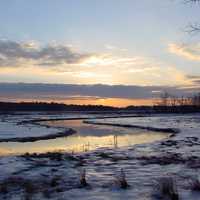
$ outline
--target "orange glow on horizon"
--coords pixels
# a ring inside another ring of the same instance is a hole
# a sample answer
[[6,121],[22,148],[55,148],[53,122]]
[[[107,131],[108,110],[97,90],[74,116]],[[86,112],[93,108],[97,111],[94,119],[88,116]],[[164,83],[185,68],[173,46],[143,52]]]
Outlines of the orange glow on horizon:
[[12,99],[11,101],[20,102],[24,101],[25,102],[37,102],[35,101],[42,102],[46,102],[50,103],[51,102],[68,104],[83,105],[101,105],[105,106],[122,107],[126,107],[131,105],[134,106],[150,106],[154,104],[155,104],[156,100],[154,99],[135,99],[117,98],[101,98],[93,99],[95,98],[75,99],[69,99],[63,100],[65,99],[60,100],[53,98],[45,99],[47,98],[43,98],[39,99],[15,99],[17,100]]
[[68,100],[63,102],[66,104],[71,104],[88,105],[102,105],[106,106],[123,107],[129,106],[131,105],[136,106],[147,105],[151,105],[153,104],[153,100],[151,99],[133,99],[115,98],[101,98],[103,99],[99,99],[93,100],[95,99],[79,100]]

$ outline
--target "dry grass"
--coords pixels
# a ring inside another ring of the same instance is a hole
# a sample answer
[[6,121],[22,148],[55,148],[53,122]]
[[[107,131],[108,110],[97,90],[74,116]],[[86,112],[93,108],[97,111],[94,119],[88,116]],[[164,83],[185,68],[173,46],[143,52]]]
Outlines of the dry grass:
[[87,170],[83,169],[80,174],[80,180],[79,178],[80,182],[80,184],[83,188],[84,187],[88,186],[88,184],[86,180],[86,171]]
[[170,200],[178,200],[180,199],[179,196],[175,180],[173,178],[169,177],[164,177],[160,179],[157,183],[157,187],[159,195],[161,198],[162,199],[166,198]]
[[188,183],[190,183],[190,186],[191,190],[198,191],[200,191],[200,182],[199,178],[195,178],[191,179],[192,180]]
[[24,186],[24,194],[25,200],[32,200],[34,195],[36,192],[36,188],[33,184],[32,182],[28,181],[26,181],[23,186]]
[[123,169],[121,169],[120,172],[120,174],[116,177],[115,184],[121,188],[122,189],[127,189],[129,186],[127,182],[125,173]]

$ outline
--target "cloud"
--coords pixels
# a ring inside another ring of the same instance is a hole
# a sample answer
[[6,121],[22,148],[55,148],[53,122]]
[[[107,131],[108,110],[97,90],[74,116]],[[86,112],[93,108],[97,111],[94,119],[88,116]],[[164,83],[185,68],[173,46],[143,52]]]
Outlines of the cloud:
[[125,52],[129,50],[125,48],[121,48],[110,44],[106,44],[105,46],[105,50],[106,49],[110,51],[118,51]]
[[107,46],[112,51],[100,53],[83,53],[79,50],[74,50],[71,45],[57,44],[55,41],[54,44],[41,45],[40,43],[34,41],[22,42],[7,40],[0,40],[0,77],[1,81],[12,82],[38,82],[55,83],[94,84],[103,83],[115,85],[117,84],[134,85],[186,85],[187,83],[184,72],[173,66],[169,66],[165,63],[163,63],[153,58],[137,55],[131,55],[127,53],[123,55],[116,53],[114,50],[118,48],[114,46]]
[[46,66],[50,66],[62,64],[76,64],[81,62],[90,57],[91,55],[89,54],[77,52],[73,50],[69,47],[64,45],[53,44],[49,44],[45,46],[41,46],[33,41],[29,42],[19,42],[7,40],[0,40],[0,66],[10,66],[8,67],[17,66],[23,64],[30,63],[34,65]]
[[168,45],[169,52],[170,52],[179,56],[181,56],[189,60],[196,61],[200,61],[200,44],[186,45],[182,44],[182,45],[172,43]]
[[186,76],[191,82],[193,87],[195,88],[199,88],[200,86],[200,75],[188,75]]
[[0,100],[5,99],[9,100],[26,99],[37,100],[41,99],[50,100],[56,100],[77,99],[81,100],[85,99],[114,98],[137,99],[149,99],[159,97],[161,92],[166,91],[172,94],[178,96],[187,95],[192,90],[184,89],[179,87],[167,86],[137,86],[115,85],[104,85],[100,84],[90,85],[61,84],[39,84],[17,83],[0,83]]
[[186,77],[189,79],[193,80],[196,79],[200,79],[200,75],[187,75]]

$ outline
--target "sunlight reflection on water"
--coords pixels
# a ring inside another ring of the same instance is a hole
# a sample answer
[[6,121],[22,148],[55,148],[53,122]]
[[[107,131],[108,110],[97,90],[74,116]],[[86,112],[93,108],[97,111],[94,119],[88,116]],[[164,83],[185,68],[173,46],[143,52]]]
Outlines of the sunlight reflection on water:
[[41,122],[42,125],[47,125],[57,127],[69,127],[74,129],[78,132],[76,134],[66,137],[48,140],[33,142],[22,143],[16,142],[0,143],[0,150],[1,154],[19,154],[29,152],[29,153],[38,152],[57,151],[59,150],[76,153],[77,152],[83,152],[97,149],[98,148],[117,148],[135,145],[136,144],[141,144],[153,142],[159,140],[166,138],[168,134],[160,132],[145,131],[138,129],[125,128],[109,126],[99,125],[92,125],[83,123],[82,120],[63,120],[59,121],[51,121]]

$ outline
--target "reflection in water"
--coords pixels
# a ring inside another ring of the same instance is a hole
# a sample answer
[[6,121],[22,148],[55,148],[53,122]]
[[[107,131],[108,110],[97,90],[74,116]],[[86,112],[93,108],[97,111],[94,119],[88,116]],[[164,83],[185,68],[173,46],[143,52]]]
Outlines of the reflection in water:
[[44,124],[57,127],[59,126],[66,127],[70,127],[78,131],[76,134],[66,137],[48,140],[35,142],[24,143],[12,142],[4,143],[0,143],[0,150],[1,154],[5,154],[12,153],[16,154],[28,152],[32,153],[35,152],[41,152],[54,151],[61,150],[75,153],[78,152],[83,152],[105,147],[108,148],[115,148],[129,146],[137,144],[149,143],[158,140],[160,140],[168,136],[166,133],[161,133],[136,129],[131,129],[118,127],[95,125],[85,124],[80,120],[64,120],[60,121],[56,121],[42,122]]
[[117,135],[114,135],[114,147],[117,148]]

